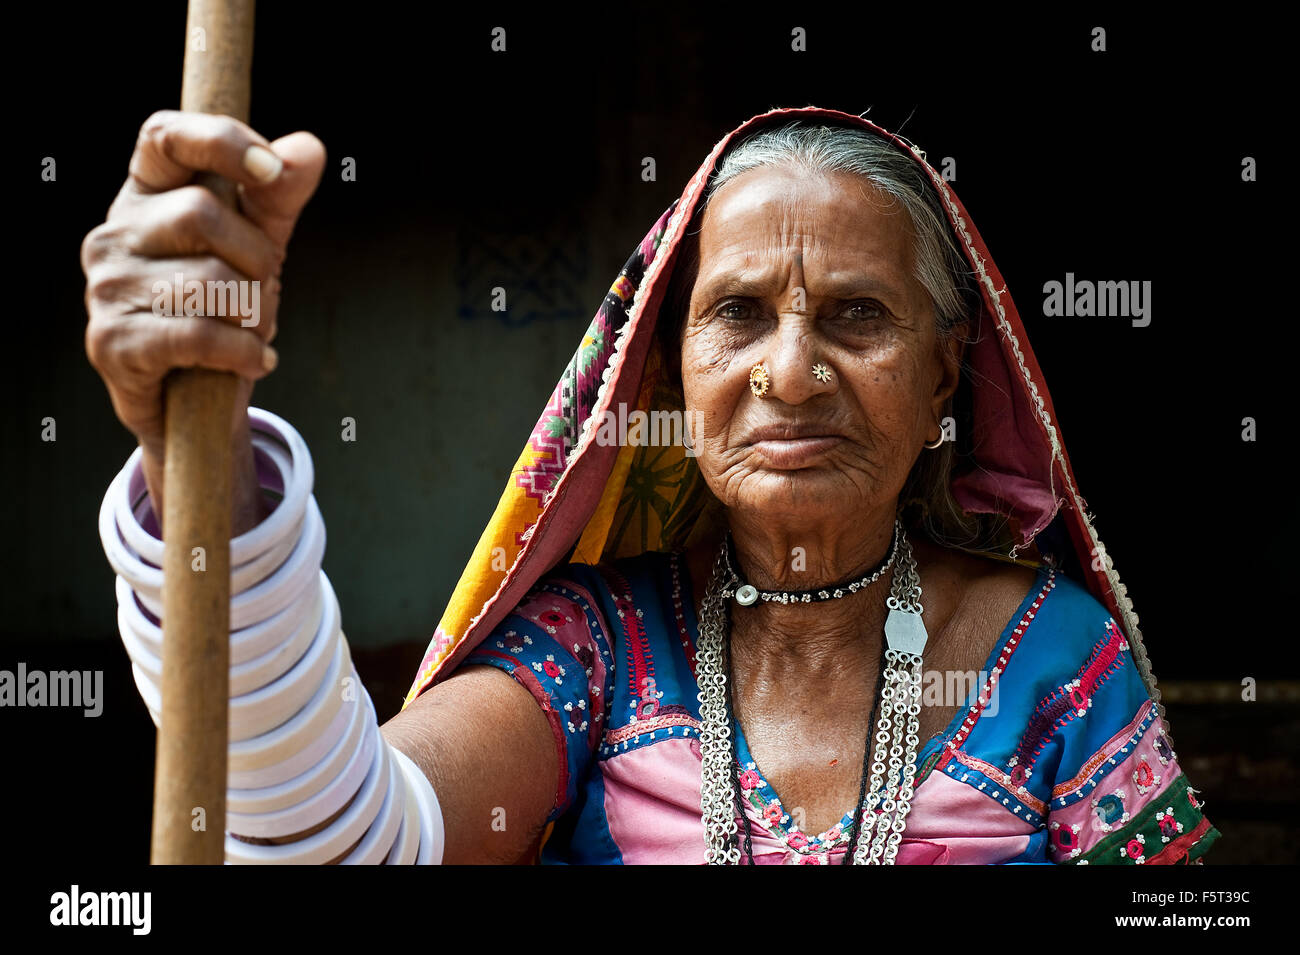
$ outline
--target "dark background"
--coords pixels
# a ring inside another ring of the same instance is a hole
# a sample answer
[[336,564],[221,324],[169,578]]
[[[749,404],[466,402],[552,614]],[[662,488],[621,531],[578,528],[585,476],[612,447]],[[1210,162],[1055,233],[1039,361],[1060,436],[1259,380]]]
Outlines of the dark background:
[[[824,13],[701,15],[674,9],[420,14],[400,7],[330,8],[264,2],[258,14],[251,124],[270,138],[309,128],[328,148],[326,175],[291,244],[277,342],[281,363],[252,400],[290,420],[312,448],[329,542],[324,564],[338,594],[355,662],[383,720],[396,712],[448,596],[555,381],[624,259],[719,139],[749,116],[775,106],[819,105],[861,114],[957,165],[955,187],[1003,272],[1049,384],[1078,481],[1137,610],[1183,764],[1224,835],[1208,862],[1289,861],[1296,857],[1297,657],[1291,615],[1293,534],[1291,264],[1282,262],[1279,232],[1291,209],[1280,139],[1291,120],[1279,94],[1282,67],[1269,24],[1138,23],[1118,15],[946,18],[919,7],[897,20]],[[103,669],[105,712],[0,709],[6,769],[2,805],[24,846],[136,863],[147,861],[154,732],[116,633],[113,575],[97,540],[96,513],[107,486],[134,446],[85,357],[80,240],[104,215],[123,179],[138,127],[153,110],[177,106],[184,36],[183,4],[137,5],[125,12],[91,7],[29,12],[9,37],[10,137],[2,159],[11,196],[4,430],[4,614],[0,624],[0,669]],[[1069,272],[1081,279],[1152,281],[1152,321],[1041,317],[1042,284]],[[509,289],[506,317],[486,307],[491,286]],[[1090,52],[1090,29],[1107,27],[1108,52]],[[807,28],[808,53],[790,51],[791,27]],[[1242,157],[1258,159],[1259,182],[1241,182]],[[357,419],[358,441],[339,441],[341,417]],[[492,27],[507,28],[507,53],[490,51]],[[1240,701],[1242,678],[1259,680],[1258,701]],[[341,158],[356,159],[357,182],[340,181]],[[57,442],[40,440],[43,417],[57,419]],[[1242,442],[1243,417],[1258,421],[1258,441]],[[656,158],[657,181],[641,181],[644,156]],[[57,160],[57,181],[41,181],[43,158]]]

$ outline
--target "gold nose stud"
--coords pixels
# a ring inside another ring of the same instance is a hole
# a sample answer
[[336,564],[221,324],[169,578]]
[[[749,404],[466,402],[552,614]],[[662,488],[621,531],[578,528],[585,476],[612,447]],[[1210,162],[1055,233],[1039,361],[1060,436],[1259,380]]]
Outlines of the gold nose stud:
[[812,372],[819,382],[825,383],[831,381],[831,373],[829,367],[821,363],[817,363],[812,366]]
[[762,398],[767,394],[770,386],[770,377],[764,363],[760,362],[752,367],[749,377],[749,382],[752,393],[757,397]]

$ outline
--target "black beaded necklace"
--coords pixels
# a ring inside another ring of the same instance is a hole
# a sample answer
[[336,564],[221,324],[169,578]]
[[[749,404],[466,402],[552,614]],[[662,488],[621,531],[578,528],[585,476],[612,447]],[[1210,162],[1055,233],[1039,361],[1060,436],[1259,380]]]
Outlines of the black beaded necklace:
[[897,554],[901,535],[901,524],[896,520],[891,546],[886,555],[874,569],[858,577],[831,586],[801,591],[763,591],[745,582],[731,560],[735,542],[729,530],[726,535],[723,557],[731,582],[724,591],[724,597],[732,597],[743,606],[748,606],[760,601],[785,604],[821,602],[852,595],[876,582],[892,565]]

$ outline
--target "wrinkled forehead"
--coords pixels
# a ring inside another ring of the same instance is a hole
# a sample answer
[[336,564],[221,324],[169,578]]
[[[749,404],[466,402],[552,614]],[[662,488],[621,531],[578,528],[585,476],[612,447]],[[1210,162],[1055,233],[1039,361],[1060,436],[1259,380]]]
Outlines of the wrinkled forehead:
[[890,287],[900,297],[915,293],[910,280],[913,253],[911,224],[903,205],[862,176],[846,172],[810,173],[794,165],[784,164],[751,169],[724,184],[712,195],[699,220],[695,297],[706,296],[718,285],[744,281],[762,285],[783,275],[786,279],[808,284],[810,292],[822,293],[812,286],[827,282],[832,286],[853,275]]

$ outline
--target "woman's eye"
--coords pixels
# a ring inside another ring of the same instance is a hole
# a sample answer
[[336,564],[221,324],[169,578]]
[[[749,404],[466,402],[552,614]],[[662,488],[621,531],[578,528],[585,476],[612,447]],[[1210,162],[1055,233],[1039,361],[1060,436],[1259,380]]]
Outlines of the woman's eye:
[[861,321],[871,320],[883,316],[883,311],[880,305],[873,301],[863,301],[852,303],[846,307],[843,314],[850,318]]
[[716,315],[720,318],[730,320],[738,320],[748,318],[752,313],[752,308],[747,302],[726,302],[718,308]]

